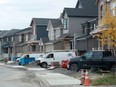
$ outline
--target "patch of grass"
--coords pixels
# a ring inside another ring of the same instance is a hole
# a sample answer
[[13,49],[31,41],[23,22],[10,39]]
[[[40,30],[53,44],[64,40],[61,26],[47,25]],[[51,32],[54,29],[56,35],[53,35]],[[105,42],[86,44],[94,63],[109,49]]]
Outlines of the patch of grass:
[[92,81],[92,85],[116,85],[116,74],[112,74],[114,73],[110,74],[107,74],[103,76]]

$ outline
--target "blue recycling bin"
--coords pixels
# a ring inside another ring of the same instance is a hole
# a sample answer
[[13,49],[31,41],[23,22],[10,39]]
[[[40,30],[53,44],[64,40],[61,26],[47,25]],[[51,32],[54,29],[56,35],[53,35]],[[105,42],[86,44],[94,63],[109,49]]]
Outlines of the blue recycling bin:
[[22,58],[21,57],[20,62],[21,65],[25,65],[29,64],[29,58]]
[[35,61],[35,58],[33,57],[31,58],[21,58],[20,60],[20,64],[23,65],[27,65],[31,62]]

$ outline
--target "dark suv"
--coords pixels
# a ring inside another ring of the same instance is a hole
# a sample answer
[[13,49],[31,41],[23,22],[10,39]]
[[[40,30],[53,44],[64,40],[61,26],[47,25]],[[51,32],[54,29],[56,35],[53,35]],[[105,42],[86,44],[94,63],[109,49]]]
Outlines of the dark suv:
[[92,67],[101,69],[105,70],[109,70],[113,69],[113,71],[115,67],[116,69],[116,60],[115,55],[114,57],[110,51],[106,51],[100,50],[98,51],[88,51],[81,56],[79,57],[75,57],[69,60],[68,69],[72,71],[79,71],[81,69],[88,69],[92,68]]

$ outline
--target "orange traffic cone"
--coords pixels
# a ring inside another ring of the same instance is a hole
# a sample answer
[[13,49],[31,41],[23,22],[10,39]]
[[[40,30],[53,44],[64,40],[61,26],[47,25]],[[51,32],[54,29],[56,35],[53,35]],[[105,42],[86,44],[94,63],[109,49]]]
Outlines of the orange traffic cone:
[[88,71],[86,69],[85,77],[84,86],[90,86],[90,80],[88,75]]
[[81,79],[81,84],[79,85],[83,85],[85,80],[85,73],[83,69],[81,71],[81,77],[80,81]]

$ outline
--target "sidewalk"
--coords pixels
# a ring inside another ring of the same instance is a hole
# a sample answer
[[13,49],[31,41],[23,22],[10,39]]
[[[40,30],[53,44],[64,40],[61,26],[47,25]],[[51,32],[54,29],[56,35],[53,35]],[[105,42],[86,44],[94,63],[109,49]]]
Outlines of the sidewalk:
[[43,81],[46,86],[47,87],[78,87],[76,86],[80,84],[80,80],[78,80],[74,78],[68,76],[58,73],[48,73],[40,74],[36,73],[35,75]]

